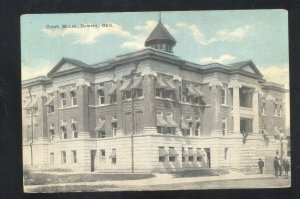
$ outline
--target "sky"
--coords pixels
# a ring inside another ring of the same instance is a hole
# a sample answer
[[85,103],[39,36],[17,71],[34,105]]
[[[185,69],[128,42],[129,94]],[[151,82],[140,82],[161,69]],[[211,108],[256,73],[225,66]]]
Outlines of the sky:
[[[267,80],[283,84],[288,90],[289,86],[288,31],[288,14],[286,10],[254,10],[232,11],[197,11],[161,12],[162,22],[177,41],[173,53],[185,60],[200,64],[215,62],[226,64],[247,60],[252,60]],[[156,25],[159,18],[159,12],[126,12],[122,13],[96,13],[74,14],[40,14],[22,15],[21,20],[21,30],[22,80],[46,74],[64,57],[73,58],[89,64],[98,63],[122,54],[135,51],[144,47],[144,42]],[[62,25],[76,25],[77,28],[62,28]],[[98,27],[80,28],[83,23],[84,26],[94,24]],[[60,28],[46,28],[57,24]],[[103,27],[104,24],[112,27]]]

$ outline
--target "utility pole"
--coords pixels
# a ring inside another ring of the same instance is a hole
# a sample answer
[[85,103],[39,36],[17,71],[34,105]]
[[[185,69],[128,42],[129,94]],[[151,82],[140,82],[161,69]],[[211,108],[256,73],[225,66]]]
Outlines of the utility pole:
[[[132,104],[131,102],[132,121],[132,125],[131,142],[131,172],[134,173],[134,139],[135,127],[134,110],[134,106],[135,90],[133,89],[131,89],[131,100]],[[135,64],[135,68],[130,72],[131,78],[131,85],[133,85],[134,80],[133,76],[134,78],[134,71],[135,73],[139,64],[139,62],[136,62]]]

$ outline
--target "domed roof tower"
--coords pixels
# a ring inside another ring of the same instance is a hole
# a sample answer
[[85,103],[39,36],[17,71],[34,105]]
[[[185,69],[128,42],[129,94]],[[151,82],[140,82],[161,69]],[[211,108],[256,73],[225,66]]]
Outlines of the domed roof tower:
[[173,48],[176,44],[176,40],[174,38],[168,31],[161,21],[161,19],[159,19],[159,21],[155,28],[154,29],[150,34],[146,40],[145,43],[145,47],[150,47],[161,50],[171,53],[173,53]]

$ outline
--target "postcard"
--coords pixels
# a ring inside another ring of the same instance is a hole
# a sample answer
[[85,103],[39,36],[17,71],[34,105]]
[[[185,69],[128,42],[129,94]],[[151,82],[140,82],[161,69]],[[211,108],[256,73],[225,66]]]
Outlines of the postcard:
[[22,93],[22,121],[23,177],[25,192],[69,192],[175,190],[280,188],[291,186],[289,83],[288,20],[288,12],[284,10],[229,10],[225,11],[193,11],[151,12],[40,14],[21,15]]

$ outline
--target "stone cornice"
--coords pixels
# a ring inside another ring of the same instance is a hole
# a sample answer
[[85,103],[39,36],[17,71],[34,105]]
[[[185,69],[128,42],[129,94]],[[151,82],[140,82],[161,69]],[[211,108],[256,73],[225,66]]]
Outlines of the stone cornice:
[[216,79],[211,79],[213,80],[209,80],[208,84],[209,82],[209,87],[216,86],[221,86],[222,88],[223,84],[220,80]]

